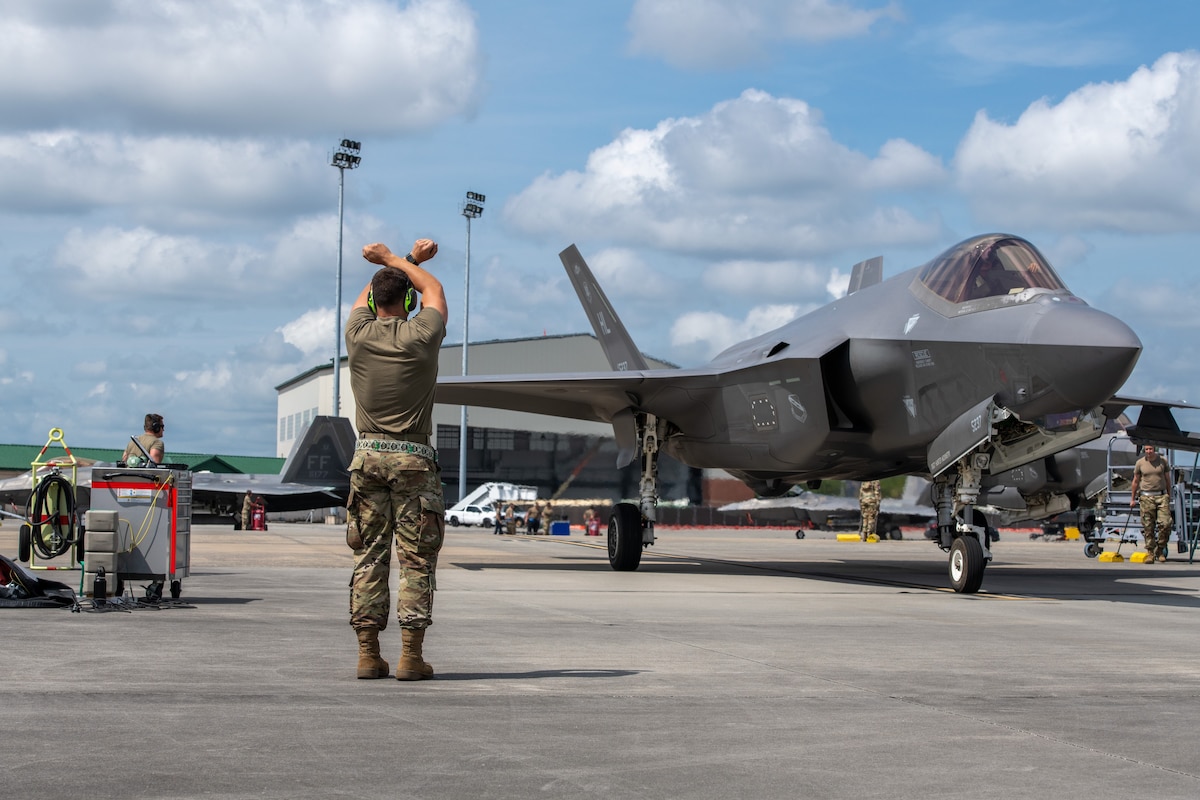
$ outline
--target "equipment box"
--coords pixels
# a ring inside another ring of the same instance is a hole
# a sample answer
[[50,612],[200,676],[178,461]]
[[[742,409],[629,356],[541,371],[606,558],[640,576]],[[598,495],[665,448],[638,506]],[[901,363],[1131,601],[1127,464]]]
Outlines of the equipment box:
[[189,575],[192,490],[192,477],[190,471],[165,468],[111,468],[95,467],[92,475],[91,506],[93,510],[117,512],[117,532],[116,574],[109,577],[110,587],[119,580],[142,579],[172,583],[172,596],[178,596],[178,580]]

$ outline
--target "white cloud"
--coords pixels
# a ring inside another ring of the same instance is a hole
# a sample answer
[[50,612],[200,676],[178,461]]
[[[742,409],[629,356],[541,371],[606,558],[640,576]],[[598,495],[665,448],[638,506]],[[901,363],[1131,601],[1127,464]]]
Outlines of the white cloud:
[[798,42],[814,43],[866,35],[882,19],[901,19],[897,3],[868,10],[860,9],[849,3],[832,0],[649,0],[636,0],[628,24],[631,34],[629,49],[632,53],[659,56],[676,67],[722,69],[762,60],[766,51],[773,46]]
[[142,137],[62,129],[0,137],[0,209],[11,211],[83,212],[110,209],[127,210],[134,219],[154,224],[186,227],[245,224],[246,217],[279,216],[313,210],[319,199],[328,204],[329,174],[324,154],[308,143],[293,141],[224,140],[194,137]]
[[542,176],[505,205],[506,218],[524,231],[559,235],[608,237],[626,243],[690,253],[716,253],[756,258],[803,257],[826,253],[848,246],[928,242],[940,232],[939,220],[921,220],[900,206],[879,206],[879,194],[927,191],[940,185],[946,175],[939,159],[901,139],[887,142],[874,159],[836,142],[821,122],[819,113],[803,102],[748,89],[737,99],[721,102],[703,116],[664,120],[652,130],[626,130],[611,143],[589,154],[585,171]]
[[711,291],[728,296],[758,298],[768,296],[778,299],[808,298],[813,299],[814,294],[823,293],[825,279],[821,270],[813,264],[790,261],[769,261],[731,260],[710,266],[706,269],[702,278],[703,285]]
[[[1106,300],[1115,307],[1124,308],[1126,320],[1135,325],[1140,321],[1153,320],[1154,327],[1174,330],[1200,328],[1200,316],[1194,312],[1200,300],[1200,284],[1150,279],[1144,276],[1139,279],[1123,279],[1116,282],[1111,289]],[[1183,352],[1177,341],[1171,342],[1168,337],[1164,337],[1164,349],[1172,353]],[[1188,359],[1192,358],[1190,348],[1186,348]]]
[[671,284],[662,273],[648,265],[642,257],[633,250],[622,248],[609,248],[587,257],[588,265],[610,299],[621,295],[660,296],[664,293],[671,291]]
[[[330,294],[335,290],[336,216],[327,214],[296,219],[290,227],[249,241],[233,241],[169,234],[148,227],[124,228],[108,226],[97,229],[73,228],[66,234],[45,269],[58,277],[60,286],[73,295],[94,299],[123,298],[123,321],[133,326],[142,318],[147,325],[163,323],[162,314],[177,313],[181,299],[185,306],[194,306],[200,300],[239,304],[282,303],[327,296],[324,290],[314,293],[313,284],[327,281]],[[344,244],[344,295],[355,296],[369,274],[363,267],[357,244]],[[379,238],[382,224],[374,218],[357,214],[346,217],[345,242],[355,243]],[[170,307],[157,304],[159,300],[171,303]]]
[[958,183],[977,216],[994,225],[1036,225],[1076,231],[1106,229],[1130,232],[1171,232],[1200,230],[1200,187],[1194,179],[1200,167],[1200,54],[1192,52],[1164,54],[1152,67],[1141,67],[1123,82],[1088,84],[1054,105],[1044,99],[1034,102],[1011,126],[991,119],[981,110],[960,145],[955,160]]
[[672,325],[670,337],[673,346],[686,347],[696,344],[702,344],[708,359],[732,345],[744,340],[769,332],[795,319],[801,312],[801,307],[796,305],[764,305],[751,309],[743,320],[737,320],[717,312],[691,312],[681,315]]
[[1,125],[52,129],[85,117],[106,128],[204,131],[222,134],[338,134],[350,120],[359,135],[428,129],[447,118],[473,111],[480,89],[481,58],[474,14],[462,0],[413,0],[400,6],[385,0],[213,0],[203,3],[114,0],[73,6],[76,13],[55,13],[39,3],[8,4],[0,28],[0,99],[6,111]]
[[325,351],[332,353],[334,321],[332,307],[308,310],[299,317],[276,329],[287,343],[297,348],[308,358]]
[[948,52],[968,62],[971,73],[978,77],[1010,66],[1027,66],[1043,68],[1079,67],[1111,62],[1122,54],[1125,49],[1120,39],[1110,34],[1093,33],[1087,30],[1089,19],[1084,18],[1053,21],[1024,19],[1017,21],[986,19],[960,13],[941,24],[918,31],[914,39],[913,49]]
[[95,231],[70,230],[54,257],[58,268],[78,273],[79,280],[65,283],[72,291],[85,296],[138,296],[150,298],[166,295],[219,297],[235,288],[236,280],[248,272],[263,272],[267,268],[265,255],[246,245],[227,245],[197,238],[167,235],[145,228],[127,229],[106,228]]
[[834,298],[840,298],[845,296],[848,290],[851,274],[849,273],[843,275],[839,269],[835,268],[831,270],[825,286],[827,292]]
[[195,370],[183,370],[175,372],[173,376],[175,383],[188,391],[205,392],[205,393],[224,390],[232,386],[234,374],[230,365],[222,361],[213,366]]

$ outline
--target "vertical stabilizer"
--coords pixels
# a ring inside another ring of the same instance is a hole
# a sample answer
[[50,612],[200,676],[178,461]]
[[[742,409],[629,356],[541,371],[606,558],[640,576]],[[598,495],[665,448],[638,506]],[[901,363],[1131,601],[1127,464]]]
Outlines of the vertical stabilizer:
[[560,253],[560,258],[594,329],[596,335],[613,370],[619,371],[648,369],[648,364],[633,342],[576,246],[572,244]]
[[285,482],[318,485],[331,485],[348,488],[349,478],[348,468],[354,453],[356,436],[350,421],[342,417],[318,416],[313,418],[309,425],[293,447],[281,471],[281,480]]
[[848,287],[847,294],[851,294],[859,290],[882,282],[883,257],[877,256],[854,265]]

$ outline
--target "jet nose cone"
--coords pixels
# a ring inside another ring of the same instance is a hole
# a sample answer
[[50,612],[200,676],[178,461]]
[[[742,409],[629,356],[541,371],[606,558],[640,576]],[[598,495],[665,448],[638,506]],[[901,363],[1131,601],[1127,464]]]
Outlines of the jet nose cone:
[[1059,355],[1050,359],[1052,366],[1042,376],[1052,388],[1052,392],[1072,408],[1089,408],[1108,400],[1118,391],[1134,368],[1142,348],[1140,340],[1128,325],[1107,313],[1082,305],[1055,305],[1037,323],[1033,332],[1033,343],[1059,350]]

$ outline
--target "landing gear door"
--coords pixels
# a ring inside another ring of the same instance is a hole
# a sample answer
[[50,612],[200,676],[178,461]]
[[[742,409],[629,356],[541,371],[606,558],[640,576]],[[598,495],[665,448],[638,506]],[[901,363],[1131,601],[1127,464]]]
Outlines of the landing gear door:
[[957,463],[962,457],[976,448],[981,444],[991,438],[991,424],[996,407],[993,398],[988,398],[973,407],[953,421],[930,445],[927,452],[927,459],[931,476],[936,477]]

